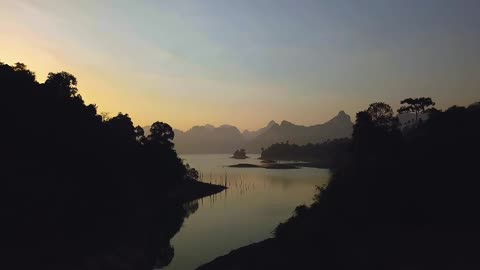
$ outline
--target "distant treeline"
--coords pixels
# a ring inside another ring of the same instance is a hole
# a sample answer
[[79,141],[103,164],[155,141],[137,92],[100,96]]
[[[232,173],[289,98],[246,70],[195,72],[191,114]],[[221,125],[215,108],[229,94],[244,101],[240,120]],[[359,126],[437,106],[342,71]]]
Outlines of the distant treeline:
[[402,133],[398,119],[389,105],[380,102],[371,104],[366,110],[357,113],[348,159],[339,167],[333,170],[332,178],[327,187],[319,187],[312,206],[303,205],[296,208],[292,217],[277,227],[273,239],[237,250],[199,269],[423,269],[480,269],[478,257],[480,236],[480,217],[478,213],[480,205],[478,170],[480,147],[480,102],[475,103],[467,107],[454,106],[442,112],[433,108],[434,103],[428,98],[406,99],[400,111],[424,113],[429,112],[429,120],[422,121],[418,118]]
[[324,164],[328,166],[332,166],[336,163],[340,162],[347,156],[351,143],[351,139],[347,138],[343,138],[341,139],[333,139],[320,144],[310,144],[302,145],[290,144],[288,141],[284,143],[276,143],[265,149],[262,148],[261,159],[270,160],[284,160],[301,161],[316,162]]
[[[86,105],[77,89],[77,79],[67,72],[49,73],[45,83],[38,82],[34,73],[21,63],[11,66],[0,62],[0,76],[2,128],[0,146],[3,158],[1,163],[2,185],[0,194],[3,229],[2,243],[13,253],[6,256],[16,264],[5,268],[82,269],[68,264],[81,264],[83,260],[95,260],[94,256],[121,242],[123,246],[136,250],[149,258],[144,260],[150,270],[156,260],[159,267],[168,264],[174,254],[168,240],[178,231],[188,211],[182,207],[182,202],[170,198],[169,191],[198,173],[184,165],[173,148],[174,133],[168,123],[154,122],[149,136],[144,136],[142,128],[134,126],[128,114],[120,113],[110,118],[105,114],[99,114],[94,104]],[[119,251],[113,258],[128,256]],[[120,267],[108,266],[115,270]],[[105,265],[98,269],[109,268]],[[153,254],[150,249],[157,249]]]

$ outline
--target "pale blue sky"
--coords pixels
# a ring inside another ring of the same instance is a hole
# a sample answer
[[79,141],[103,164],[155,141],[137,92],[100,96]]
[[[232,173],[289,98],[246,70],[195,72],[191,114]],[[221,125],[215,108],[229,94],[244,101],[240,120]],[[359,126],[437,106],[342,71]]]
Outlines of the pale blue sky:
[[307,125],[324,122],[342,110],[352,115],[372,102],[385,101],[397,107],[400,100],[406,97],[431,96],[442,107],[457,104],[463,105],[480,100],[480,0],[330,0],[244,0],[106,1],[0,0],[0,60],[9,63],[22,61],[36,71],[41,82],[48,71],[67,70],[78,77],[81,91],[87,102],[97,103],[99,110],[113,113],[128,112],[138,124],[145,125],[157,120],[165,121],[180,129],[207,123],[218,125],[227,123],[250,129],[262,127],[270,120],[286,120]]

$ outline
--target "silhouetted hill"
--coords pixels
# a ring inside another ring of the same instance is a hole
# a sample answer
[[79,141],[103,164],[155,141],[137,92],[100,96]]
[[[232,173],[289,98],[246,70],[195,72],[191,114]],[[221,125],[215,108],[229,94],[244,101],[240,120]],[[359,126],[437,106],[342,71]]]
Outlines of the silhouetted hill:
[[267,126],[255,131],[252,131],[246,130],[242,133],[245,138],[245,139],[249,140],[253,139],[258,136],[264,133],[274,126],[278,126],[278,125],[275,121],[271,120],[267,125]]
[[250,152],[260,152],[261,147],[267,147],[275,143],[288,141],[298,145],[303,145],[309,143],[321,143],[329,139],[351,137],[353,125],[350,116],[343,111],[341,111],[335,117],[325,123],[311,126],[306,126],[296,125],[287,121],[282,121],[280,125],[273,126],[263,133],[254,138],[247,144],[246,149]]
[[[174,142],[178,153],[189,154],[230,153],[240,148],[245,148],[248,153],[260,153],[262,147],[268,147],[273,144],[288,141],[295,144],[302,145],[309,143],[322,143],[329,139],[333,139],[351,137],[352,129],[353,124],[349,115],[341,111],[335,117],[325,123],[311,126],[305,126],[297,125],[287,121],[282,121],[280,125],[272,120],[264,127],[255,131],[245,130],[242,134],[237,127],[229,125],[223,125],[218,127],[208,124],[201,126],[195,126],[185,132],[174,128],[175,137]],[[143,127],[146,137],[150,127]]]
[[207,125],[203,126],[193,126],[190,130],[183,132],[178,130],[174,130],[176,135],[174,141],[178,153],[230,153],[237,149],[241,148],[245,141],[244,137],[236,127],[228,125],[223,125],[219,127],[215,127],[211,125]]

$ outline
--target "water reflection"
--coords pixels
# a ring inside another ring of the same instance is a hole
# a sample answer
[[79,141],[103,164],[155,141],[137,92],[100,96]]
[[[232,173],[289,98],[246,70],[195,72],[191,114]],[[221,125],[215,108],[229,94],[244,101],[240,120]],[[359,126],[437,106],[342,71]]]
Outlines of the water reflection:
[[[291,216],[292,212],[298,204],[310,204],[316,185],[321,186],[327,183],[330,176],[330,171],[312,168],[305,168],[293,170],[271,170],[259,168],[231,168],[225,167],[239,162],[231,158],[227,155],[187,155],[182,157],[199,171],[203,182],[226,185],[228,189],[223,192],[198,200],[198,211],[186,220],[180,232],[172,239],[172,243],[175,248],[175,256],[170,265],[165,269],[172,270],[194,269],[198,266],[241,246],[268,238],[277,224]],[[246,163],[259,164],[258,156],[253,155]]]
[[54,221],[62,226],[51,226],[45,213],[39,213],[38,220],[29,224],[27,228],[17,228],[6,238],[2,238],[2,244],[6,245],[7,254],[0,263],[0,269],[56,269],[100,270],[109,269],[142,270],[160,269],[170,264],[174,256],[175,251],[171,242],[172,237],[180,230],[185,219],[192,216],[199,208],[198,202],[190,202],[185,204],[168,200],[159,200],[157,205],[147,205],[134,213],[125,208],[125,213],[118,213],[106,212],[94,219],[85,217],[78,213],[62,216],[62,220]]
[[198,200],[186,203],[170,202],[156,208],[156,214],[152,215],[148,214],[140,217],[127,228],[123,228],[118,238],[114,240],[115,244],[101,248],[98,246],[90,246],[92,255],[90,255],[77,262],[82,262],[73,269],[123,269],[134,270],[143,269],[147,270],[156,269],[162,269],[171,263],[175,253],[175,249],[170,242],[173,236],[178,233],[185,219],[194,214],[199,208]]

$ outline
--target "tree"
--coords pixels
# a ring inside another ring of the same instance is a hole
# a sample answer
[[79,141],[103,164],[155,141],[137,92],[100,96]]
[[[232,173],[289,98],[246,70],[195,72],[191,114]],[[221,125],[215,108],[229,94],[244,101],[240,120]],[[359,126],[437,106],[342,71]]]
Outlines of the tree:
[[397,146],[401,135],[398,118],[393,115],[394,114],[392,109],[389,105],[382,102],[371,103],[368,109],[357,113],[353,133],[353,143],[354,151],[358,156],[363,158],[366,155],[374,155],[381,156],[388,152],[392,152],[393,154],[392,148]]
[[28,69],[26,65],[22,63],[18,62],[13,66],[13,69],[15,72],[22,73],[25,75],[29,76],[31,79],[35,79],[35,73],[29,70]]
[[127,143],[136,141],[136,134],[134,126],[132,121],[128,114],[124,114],[119,112],[117,116],[113,117],[107,121],[104,122],[104,124],[107,129],[109,136],[111,140],[118,140],[123,143]]
[[150,129],[150,134],[148,137],[149,141],[156,143],[174,146],[171,142],[174,138],[174,132],[171,126],[165,123],[161,122],[156,122],[154,123],[153,123]]
[[375,126],[384,128],[391,131],[399,126],[398,118],[394,117],[394,113],[390,105],[382,102],[377,102],[369,105],[368,109],[366,111],[366,116],[360,115],[360,118],[364,117],[368,117],[369,119]]
[[141,143],[139,144],[144,144],[145,140],[146,140],[144,132],[144,129],[142,127],[138,126],[136,126],[134,130],[137,142]]
[[76,77],[69,73],[65,72],[61,72],[57,73],[49,73],[44,85],[56,92],[57,96],[61,98],[78,97],[77,81]]
[[97,118],[97,108],[99,108],[95,105],[97,104],[88,104],[90,105],[86,106],[86,109],[90,116]]
[[25,71],[27,70],[27,66],[23,63],[18,62],[13,66],[13,70],[16,71]]
[[109,121],[111,118],[108,112],[101,112],[100,115],[103,122]]
[[401,104],[408,104],[403,106],[398,109],[398,113],[415,113],[415,123],[418,123],[418,115],[426,112],[430,110],[435,106],[435,102],[433,102],[431,98],[428,98],[422,97],[420,98],[408,98],[401,101]]

